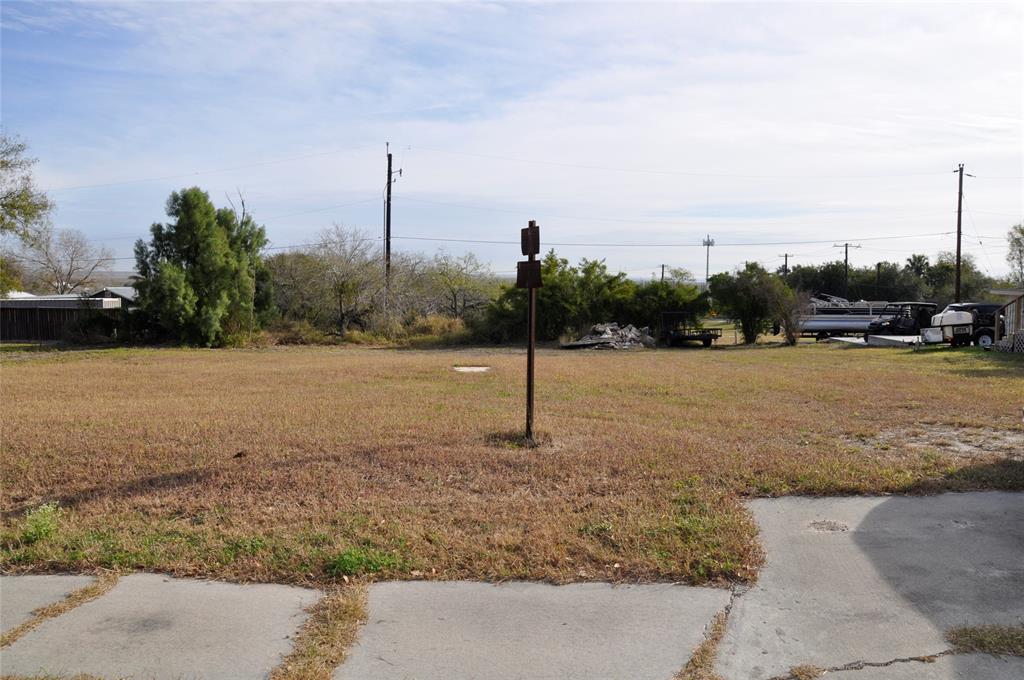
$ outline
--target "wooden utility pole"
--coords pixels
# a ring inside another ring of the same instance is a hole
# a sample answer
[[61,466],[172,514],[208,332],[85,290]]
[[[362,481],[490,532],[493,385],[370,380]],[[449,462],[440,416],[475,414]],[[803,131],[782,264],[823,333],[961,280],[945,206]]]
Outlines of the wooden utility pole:
[[391,266],[391,214],[392,192],[393,176],[396,174],[401,176],[402,170],[392,171],[392,154],[389,150],[389,143],[386,144],[387,154],[387,175],[385,205],[384,248],[385,290],[385,307],[390,300]]
[[[384,242],[385,241],[384,255],[386,292],[390,294],[391,240],[391,209],[392,187],[392,154],[388,149],[387,154],[387,177],[386,186],[385,209]],[[389,143],[385,148],[389,148]]]
[[661,264],[661,278],[660,280],[663,285],[665,278],[665,269],[666,265],[665,264]]
[[[844,247],[844,284],[843,297],[848,299],[848,285],[849,263],[849,249],[851,246],[849,242],[842,244],[834,244],[834,247]],[[857,245],[853,248],[860,248],[860,245]]]
[[784,253],[780,256],[784,258],[783,275],[788,275],[789,271],[788,264],[788,257],[795,255],[788,253]]
[[974,175],[964,172],[964,165],[962,162],[953,172],[959,175],[959,186],[956,191],[956,288],[954,292],[953,302],[957,302],[961,301],[961,286],[959,286],[961,278],[961,244],[961,238],[963,231],[961,228],[964,209],[964,176],[966,173],[968,177],[974,177]]

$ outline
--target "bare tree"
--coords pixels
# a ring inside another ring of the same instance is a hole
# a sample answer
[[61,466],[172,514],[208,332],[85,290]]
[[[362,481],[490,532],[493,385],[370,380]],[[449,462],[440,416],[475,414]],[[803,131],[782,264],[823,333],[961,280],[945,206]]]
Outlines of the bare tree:
[[94,283],[95,274],[108,270],[113,257],[108,249],[92,245],[81,232],[76,230],[55,230],[47,226],[29,243],[22,249],[21,258],[29,272],[29,277],[36,288],[62,294],[82,292]]
[[383,286],[383,274],[379,246],[364,233],[358,230],[336,224],[322,232],[314,252],[323,260],[338,316],[337,320],[339,333],[343,335],[352,324],[365,328],[382,294]]
[[478,260],[473,253],[468,253],[459,258],[448,255],[440,255],[435,257],[432,268],[432,278],[444,300],[444,311],[447,315],[458,318],[464,318],[469,313],[486,305],[490,298],[492,276],[488,268]]

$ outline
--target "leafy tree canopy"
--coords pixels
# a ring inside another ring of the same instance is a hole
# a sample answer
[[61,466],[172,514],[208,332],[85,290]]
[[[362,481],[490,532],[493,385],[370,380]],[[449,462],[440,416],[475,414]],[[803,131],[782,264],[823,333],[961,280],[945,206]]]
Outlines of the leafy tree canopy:
[[36,160],[25,156],[27,145],[15,137],[0,133],[0,235],[13,234],[26,243],[31,241],[34,234],[46,224],[49,214],[53,208],[53,204],[44,193],[36,189],[32,177],[31,170]]
[[740,268],[734,273],[722,273],[711,276],[709,280],[709,288],[715,308],[727,314],[739,323],[745,343],[755,343],[759,334],[766,332],[778,319],[781,300],[791,297],[790,290],[779,277],[766,271],[762,266],[754,262],[747,262],[744,267]]
[[269,277],[260,253],[267,243],[264,229],[256,224],[243,205],[241,218],[230,208],[216,209],[205,191],[195,187],[170,194],[165,211],[174,222],[151,225],[151,242],[137,241],[135,247],[138,275],[137,284],[140,311],[149,319],[151,332],[159,336],[168,336],[184,342],[206,346],[223,345],[237,340],[262,322],[264,312],[270,308]]

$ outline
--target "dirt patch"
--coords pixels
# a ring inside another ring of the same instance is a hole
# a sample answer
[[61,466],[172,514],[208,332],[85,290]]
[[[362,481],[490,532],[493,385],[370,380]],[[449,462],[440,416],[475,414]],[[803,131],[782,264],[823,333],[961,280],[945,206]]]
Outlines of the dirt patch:
[[1024,431],[977,427],[962,427],[939,424],[920,424],[909,428],[898,428],[882,431],[873,436],[853,438],[848,441],[856,446],[876,453],[889,452],[902,454],[920,452],[938,452],[960,459],[988,459],[999,457],[1020,461],[1024,459]]

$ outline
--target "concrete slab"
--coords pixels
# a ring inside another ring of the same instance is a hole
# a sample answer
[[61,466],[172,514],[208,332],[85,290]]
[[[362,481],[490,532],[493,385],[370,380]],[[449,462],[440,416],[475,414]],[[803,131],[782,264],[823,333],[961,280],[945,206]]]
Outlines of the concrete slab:
[[647,586],[612,586],[608,584],[577,584],[561,586],[520,582],[497,585],[466,582],[387,582],[370,588],[368,620],[346,662],[335,672],[335,680],[555,680],[592,680],[610,678],[668,680],[684,666],[694,648],[703,640],[705,627],[730,599],[728,590],[663,585]]
[[980,654],[973,654],[953,657],[942,657],[931,663],[911,662],[894,664],[886,667],[834,672],[827,675],[828,679],[841,680],[1019,680],[1024,677],[1024,659],[1013,657],[997,657]]
[[24,575],[22,576],[0,576],[0,632],[5,632],[18,626],[32,618],[34,610],[61,601],[72,592],[94,583],[94,578],[90,576],[62,575]]
[[992,623],[1017,624],[1024,619],[1024,494],[989,492],[917,497],[793,498],[754,501],[749,505],[760,526],[768,561],[755,587],[735,602],[718,657],[718,671],[728,680],[759,680],[783,673],[801,663],[833,668],[854,661],[876,661],[937,653],[947,648],[943,633],[953,626]]
[[279,585],[244,585],[177,579],[151,574],[136,574],[123,577],[109,593],[43,624],[0,652],[0,664],[5,674],[35,674],[72,675],[85,673],[101,677],[128,677],[153,680],[265,678],[291,648],[290,640],[307,617],[303,610],[318,600],[318,591]]

